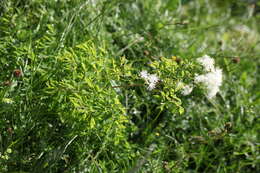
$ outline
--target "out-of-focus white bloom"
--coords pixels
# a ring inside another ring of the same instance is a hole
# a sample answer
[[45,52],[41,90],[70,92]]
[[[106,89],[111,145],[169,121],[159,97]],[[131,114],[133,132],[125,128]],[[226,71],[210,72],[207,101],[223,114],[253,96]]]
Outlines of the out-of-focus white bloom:
[[151,91],[152,90],[156,87],[156,83],[149,83],[147,89]]
[[134,108],[131,110],[132,114],[138,115],[142,112],[140,111],[135,108]]
[[138,41],[144,41],[144,37],[140,37],[139,36]]
[[159,79],[156,74],[152,74],[148,76],[150,77],[148,79],[150,83],[156,83],[160,80]]
[[192,92],[193,88],[193,86],[189,85],[185,85],[182,89],[181,93],[185,96],[188,95]]
[[156,74],[152,74],[148,76],[148,83],[147,81],[148,85],[148,90],[153,90],[156,86],[156,85],[159,81],[159,79]]
[[146,70],[144,70],[140,72],[140,77],[144,79],[147,79],[149,74],[148,73]]
[[195,83],[201,83],[206,87],[207,91],[207,97],[210,99],[214,97],[219,91],[219,89],[222,83],[222,70],[214,67],[214,59],[207,55],[205,55],[202,57],[197,59],[197,60],[204,68],[204,70],[208,73],[201,75],[197,75],[195,78]]
[[141,71],[140,73],[140,77],[144,79],[148,85],[148,90],[153,90],[156,86],[156,85],[159,81],[159,79],[157,75],[155,74],[150,74],[146,71]]
[[204,56],[197,59],[197,60],[205,69],[205,71],[209,72],[214,70],[215,69],[214,64],[214,62],[215,64],[214,59],[207,55],[204,55]]
[[234,28],[235,30],[243,34],[244,34],[247,33],[245,34],[252,32],[252,31],[248,26],[244,25],[236,25]]
[[222,70],[218,68],[216,68],[205,74],[201,75],[195,77],[195,83],[201,83],[206,87],[207,91],[207,97],[210,99],[214,97],[219,91],[219,89],[222,83]]

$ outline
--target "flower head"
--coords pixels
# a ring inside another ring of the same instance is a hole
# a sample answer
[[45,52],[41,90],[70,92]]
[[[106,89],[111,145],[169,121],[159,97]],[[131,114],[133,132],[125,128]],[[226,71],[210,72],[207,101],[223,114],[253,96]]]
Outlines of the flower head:
[[214,62],[215,64],[214,59],[207,55],[204,55],[204,56],[197,59],[198,62],[204,67],[205,71],[209,72],[210,71],[214,70]]
[[149,74],[148,73],[146,70],[144,70],[140,72],[140,77],[144,79],[147,79]]
[[148,81],[151,83],[157,83],[159,80],[158,76],[155,74],[151,74],[150,76],[149,74]]
[[192,91],[193,90],[193,86],[189,85],[185,85],[182,89],[181,93],[185,96],[189,95]]
[[150,74],[146,71],[141,71],[140,73],[140,77],[144,79],[148,85],[148,90],[153,90],[156,86],[156,85],[159,81],[159,79],[157,75],[155,74]]
[[207,91],[207,97],[210,99],[214,97],[219,91],[219,89],[222,83],[222,70],[218,68],[217,68],[206,74],[196,76],[195,79],[195,83],[201,83],[206,87]]

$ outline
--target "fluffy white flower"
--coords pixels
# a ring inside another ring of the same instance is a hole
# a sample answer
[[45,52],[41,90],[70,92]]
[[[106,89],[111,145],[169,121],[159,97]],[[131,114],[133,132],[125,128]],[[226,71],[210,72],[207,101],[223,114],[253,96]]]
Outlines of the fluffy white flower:
[[144,79],[148,85],[148,90],[153,90],[156,86],[156,85],[159,81],[159,79],[157,75],[155,74],[150,74],[146,71],[141,71],[140,73],[140,77]]
[[140,72],[140,77],[144,79],[147,79],[149,74],[148,73],[146,70],[144,70]]
[[160,80],[159,79],[156,74],[153,74],[149,75],[148,81],[151,83],[156,83]]
[[214,59],[207,55],[204,55],[204,56],[197,59],[197,60],[205,69],[205,71],[210,72],[208,71],[213,71],[215,69],[214,66],[214,62],[215,64]]
[[181,93],[185,96],[188,95],[192,92],[193,88],[193,86],[189,85],[185,85],[182,89]]
[[152,90],[156,87],[156,83],[149,83],[147,89],[151,91]]
[[207,97],[210,99],[214,97],[219,91],[219,89],[222,83],[222,70],[218,68],[211,70],[211,72],[201,75],[195,77],[195,83],[201,83],[206,87],[207,91]]

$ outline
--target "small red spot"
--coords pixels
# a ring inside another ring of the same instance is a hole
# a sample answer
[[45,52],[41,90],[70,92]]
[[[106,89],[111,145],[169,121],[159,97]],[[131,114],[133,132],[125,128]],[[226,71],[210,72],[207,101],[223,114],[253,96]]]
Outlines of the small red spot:
[[234,57],[232,60],[232,62],[238,64],[240,61],[240,57]]
[[179,65],[182,60],[179,58],[176,58],[175,60]]
[[15,69],[13,72],[14,76],[17,77],[21,77],[22,75],[22,71],[19,69]]
[[149,51],[145,50],[144,53],[146,56],[150,55]]

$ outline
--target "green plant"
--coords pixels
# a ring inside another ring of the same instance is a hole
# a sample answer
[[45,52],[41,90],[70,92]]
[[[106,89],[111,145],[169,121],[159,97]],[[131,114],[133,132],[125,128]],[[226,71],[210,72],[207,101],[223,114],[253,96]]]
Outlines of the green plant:
[[[128,0],[124,1],[114,0],[58,0],[47,1],[37,0],[24,1],[2,0],[0,4],[0,160],[0,172],[214,172],[259,172],[259,88],[259,58],[260,42],[259,13],[256,6],[242,1],[174,0]],[[217,73],[224,80],[218,81],[212,98],[208,92],[210,88],[204,79]],[[215,60],[214,70],[206,70],[197,58],[207,54]],[[220,74],[217,68],[223,69]]]

